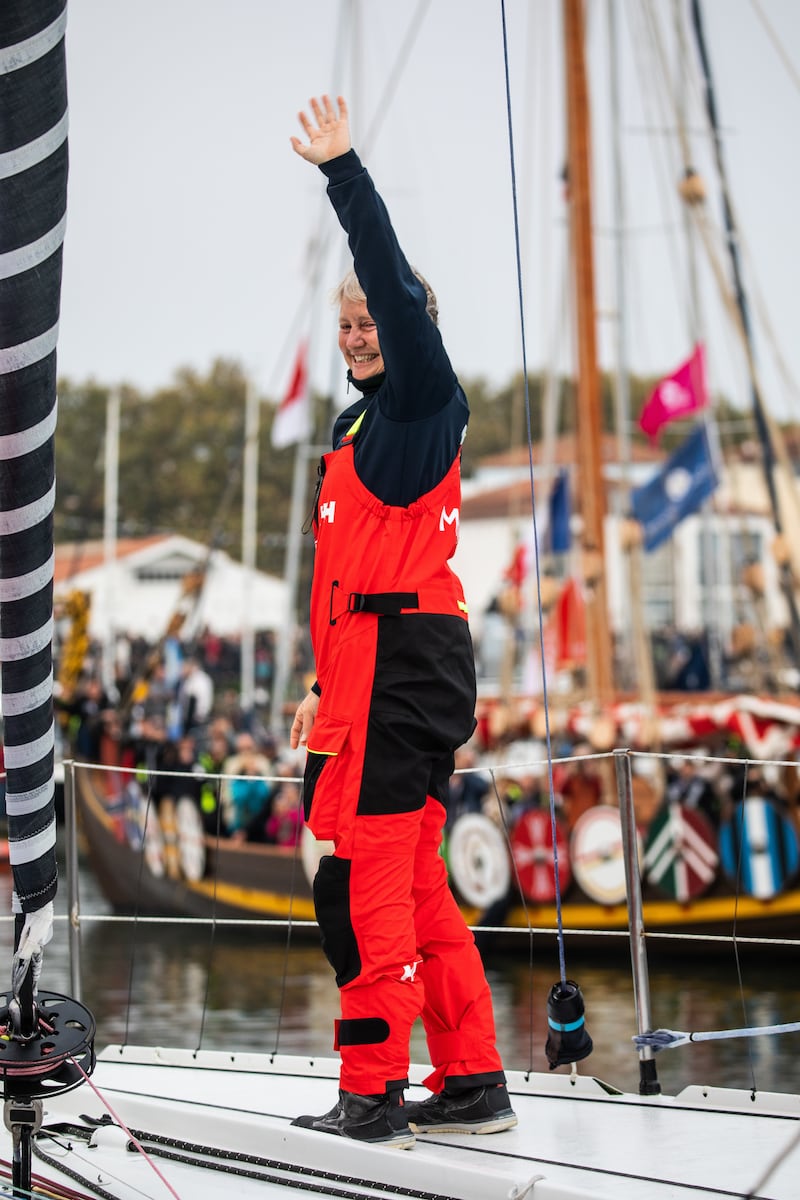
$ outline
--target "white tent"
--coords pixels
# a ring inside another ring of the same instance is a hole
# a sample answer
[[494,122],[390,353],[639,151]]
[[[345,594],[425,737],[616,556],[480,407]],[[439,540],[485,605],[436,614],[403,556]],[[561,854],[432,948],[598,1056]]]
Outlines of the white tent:
[[[107,566],[101,541],[57,546],[56,551],[55,586],[56,604],[74,590],[84,591],[90,595],[89,635],[102,641],[110,631],[155,640],[164,634],[181,600],[184,578],[206,565],[207,547],[177,534],[146,538],[118,540],[114,562]],[[217,549],[211,553],[198,607],[186,632],[195,632],[206,627],[219,636],[241,636],[249,614],[249,626],[255,630],[281,631],[287,625],[288,593],[285,581],[262,572],[248,570],[225,553]]]

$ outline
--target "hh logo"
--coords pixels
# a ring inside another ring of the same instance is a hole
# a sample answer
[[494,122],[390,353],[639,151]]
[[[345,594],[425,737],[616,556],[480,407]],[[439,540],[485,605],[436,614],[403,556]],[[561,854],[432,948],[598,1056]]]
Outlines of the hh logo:
[[401,981],[414,981],[418,964],[416,960],[415,962],[405,965],[403,969],[403,973],[401,977]]
[[332,524],[334,521],[336,500],[323,503],[320,507],[319,512],[319,517],[320,521],[327,521]]
[[459,507],[454,508],[449,514],[443,506],[441,513],[439,527],[440,532],[444,532],[445,525],[455,525],[456,533],[458,536],[459,528]]

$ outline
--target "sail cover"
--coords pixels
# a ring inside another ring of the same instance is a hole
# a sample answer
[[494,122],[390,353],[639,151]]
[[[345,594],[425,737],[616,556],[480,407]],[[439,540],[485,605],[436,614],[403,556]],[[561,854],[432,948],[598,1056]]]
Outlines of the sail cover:
[[0,655],[10,857],[14,878],[13,911],[33,913],[53,899],[56,889],[52,640],[53,620],[53,516],[55,489],[56,355],[67,187],[67,101],[65,51],[66,0],[2,0],[0,7],[0,363]]

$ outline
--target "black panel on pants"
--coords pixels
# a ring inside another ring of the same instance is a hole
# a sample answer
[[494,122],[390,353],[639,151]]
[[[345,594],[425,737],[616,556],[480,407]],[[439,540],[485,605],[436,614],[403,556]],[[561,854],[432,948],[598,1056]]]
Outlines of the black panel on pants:
[[452,752],[472,735],[475,725],[476,692],[473,649],[468,626],[462,618],[453,615],[424,613],[379,618],[375,671],[358,810],[361,816],[413,811],[422,807],[429,792],[445,803],[443,783],[453,771]]
[[361,970],[361,961],[350,915],[349,891],[351,860],[328,855],[322,857],[313,885],[315,909],[321,933],[322,949],[336,973],[336,983],[340,988],[357,977]]

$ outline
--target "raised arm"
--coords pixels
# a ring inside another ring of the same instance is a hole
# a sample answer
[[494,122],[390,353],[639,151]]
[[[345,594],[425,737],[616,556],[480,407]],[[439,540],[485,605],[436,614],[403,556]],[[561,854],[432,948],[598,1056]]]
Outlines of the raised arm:
[[357,276],[366,295],[369,312],[377,327],[386,374],[355,447],[356,470],[367,487],[385,503],[407,505],[432,488],[446,474],[459,448],[468,416],[468,406],[436,327],[426,312],[426,291],[405,257],[384,204],[351,144],[347,106],[340,96],[337,109],[325,95],[310,102],[312,117],[303,112],[298,115],[306,137],[290,139],[296,153],[319,167],[328,180],[328,196],[347,236]]

